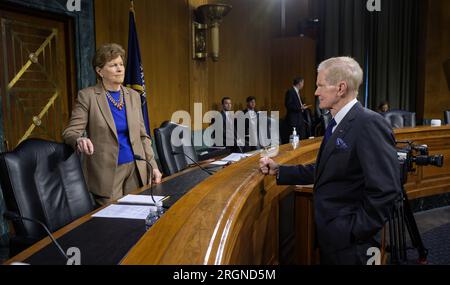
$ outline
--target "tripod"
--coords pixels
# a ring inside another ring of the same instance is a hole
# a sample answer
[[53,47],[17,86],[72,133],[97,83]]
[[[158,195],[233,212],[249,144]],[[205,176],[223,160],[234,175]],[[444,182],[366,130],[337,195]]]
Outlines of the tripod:
[[419,257],[417,261],[418,264],[427,264],[427,258],[428,252],[423,243],[413,214],[404,187],[404,183],[406,183],[407,173],[407,164],[403,164],[401,168],[401,176],[402,194],[399,200],[396,201],[392,212],[389,218],[389,234],[390,238],[391,260],[393,264],[407,263],[407,255],[406,238],[405,227],[407,228],[411,241],[413,247],[417,249]]

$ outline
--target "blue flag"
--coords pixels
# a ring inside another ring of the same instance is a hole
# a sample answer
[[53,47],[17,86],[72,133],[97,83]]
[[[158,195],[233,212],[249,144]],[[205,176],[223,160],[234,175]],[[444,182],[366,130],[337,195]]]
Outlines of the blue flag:
[[125,77],[125,82],[124,82],[126,86],[135,90],[140,93],[141,97],[142,109],[142,113],[147,133],[151,138],[149,119],[147,109],[146,94],[146,90],[144,77],[144,73],[142,64],[140,51],[135,22],[134,11],[133,9],[130,9],[129,18],[129,26],[128,49],[128,54],[126,70]]

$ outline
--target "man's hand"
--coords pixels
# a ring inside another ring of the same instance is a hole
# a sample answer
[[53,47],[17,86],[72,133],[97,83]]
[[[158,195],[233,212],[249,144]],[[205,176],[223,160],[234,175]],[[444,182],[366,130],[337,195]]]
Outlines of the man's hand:
[[162,183],[161,182],[162,175],[161,172],[158,170],[160,169],[153,169],[152,182],[156,184]]
[[85,137],[82,137],[77,139],[77,149],[80,153],[84,153],[88,155],[92,155],[94,152],[94,147],[90,139]]
[[276,163],[271,159],[267,157],[264,157],[260,159],[259,164],[261,172],[266,175],[268,174],[271,175],[277,175],[278,173],[279,165]]

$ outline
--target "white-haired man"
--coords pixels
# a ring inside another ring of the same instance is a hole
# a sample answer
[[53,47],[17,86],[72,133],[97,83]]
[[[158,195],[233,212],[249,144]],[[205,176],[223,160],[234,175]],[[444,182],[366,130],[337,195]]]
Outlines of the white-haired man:
[[378,233],[386,222],[388,214],[394,202],[401,194],[400,176],[394,137],[391,129],[380,115],[365,108],[357,101],[358,89],[362,82],[363,74],[361,67],[354,59],[347,57],[339,57],[326,60],[318,66],[317,87],[315,94],[319,99],[321,109],[329,109],[333,117],[327,128],[315,163],[310,165],[282,166],[267,158],[260,159],[260,169],[265,174],[277,175],[277,183],[281,185],[294,184],[314,184],[314,202],[317,239],[320,250],[321,264],[366,264],[368,259],[367,250],[371,247],[379,247]]

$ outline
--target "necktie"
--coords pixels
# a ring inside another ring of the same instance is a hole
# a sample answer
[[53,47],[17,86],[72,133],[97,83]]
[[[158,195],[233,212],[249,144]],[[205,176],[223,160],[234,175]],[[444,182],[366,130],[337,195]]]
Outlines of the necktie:
[[297,93],[297,94],[300,104],[301,107],[303,105],[302,102],[300,94],[300,92]]
[[336,126],[336,122],[333,118],[329,123],[326,129],[323,141],[323,145],[325,146],[332,134],[333,127]]

